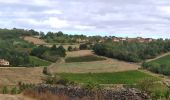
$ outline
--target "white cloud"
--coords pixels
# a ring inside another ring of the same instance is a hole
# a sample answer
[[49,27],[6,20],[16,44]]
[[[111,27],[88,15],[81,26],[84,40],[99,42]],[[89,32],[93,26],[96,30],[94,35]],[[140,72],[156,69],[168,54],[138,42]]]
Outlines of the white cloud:
[[68,22],[69,21],[59,19],[55,17],[50,17],[49,19],[42,22],[44,24],[49,25],[53,28],[65,28],[70,26]]
[[170,6],[162,6],[158,7],[158,10],[163,14],[170,15]]
[[43,11],[42,13],[47,14],[62,14],[64,13],[60,10],[45,10],[47,11]]
[[77,25],[73,26],[77,29],[82,30],[91,30],[97,28],[95,26],[91,26],[81,25]]

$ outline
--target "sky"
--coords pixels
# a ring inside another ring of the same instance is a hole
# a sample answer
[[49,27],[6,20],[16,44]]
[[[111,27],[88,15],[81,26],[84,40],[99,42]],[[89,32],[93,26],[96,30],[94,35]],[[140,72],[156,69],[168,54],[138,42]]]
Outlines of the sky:
[[160,38],[170,38],[170,0],[0,0],[0,28],[13,28],[34,29],[38,31],[48,32],[49,31],[57,32],[58,31],[62,31],[69,34],[75,34],[96,35],[103,35],[101,36],[107,35],[125,37],[135,37],[139,36],[143,37]]

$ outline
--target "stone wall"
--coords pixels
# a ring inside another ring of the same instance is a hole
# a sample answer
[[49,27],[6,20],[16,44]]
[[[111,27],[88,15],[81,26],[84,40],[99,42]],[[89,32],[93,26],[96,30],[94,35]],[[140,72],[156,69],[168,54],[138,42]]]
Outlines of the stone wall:
[[92,91],[78,87],[73,87],[59,86],[43,85],[39,85],[34,88],[34,90],[40,93],[48,91],[55,95],[65,95],[70,98],[68,99],[71,100],[83,100],[81,99],[86,100],[151,100],[149,96],[147,94],[140,91],[136,89],[132,88],[128,88],[114,89],[103,89],[96,91]]

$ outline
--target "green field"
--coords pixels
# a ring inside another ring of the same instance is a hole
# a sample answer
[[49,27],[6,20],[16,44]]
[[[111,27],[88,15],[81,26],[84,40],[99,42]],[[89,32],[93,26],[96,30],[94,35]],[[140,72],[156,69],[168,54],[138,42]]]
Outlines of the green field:
[[30,61],[36,66],[48,66],[52,63],[51,62],[44,60],[41,59],[33,56],[30,56]]
[[158,80],[159,80],[158,78],[154,77],[143,72],[139,71],[135,70],[137,71],[129,71],[123,72],[107,73],[83,73],[79,74],[65,73],[57,74],[60,75],[62,77],[67,79],[73,81],[81,83],[85,83],[92,82],[100,84],[134,84],[140,82],[140,81],[145,79],[146,78],[150,78],[150,79],[152,78]]
[[156,60],[150,62],[148,63],[153,63],[166,64],[170,65],[170,55],[168,55],[163,57],[162,57]]
[[66,63],[77,62],[87,62],[98,61],[107,60],[104,58],[92,55],[89,55],[87,56],[73,57],[69,57],[65,59]]

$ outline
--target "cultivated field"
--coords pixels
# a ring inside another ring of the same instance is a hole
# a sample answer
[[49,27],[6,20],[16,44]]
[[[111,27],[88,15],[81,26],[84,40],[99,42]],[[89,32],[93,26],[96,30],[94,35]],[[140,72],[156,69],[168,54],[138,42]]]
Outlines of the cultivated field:
[[74,74],[67,73],[57,74],[69,80],[74,81],[81,83],[85,83],[92,82],[100,84],[133,84],[138,83],[145,79],[153,79],[157,80],[159,79],[143,72],[137,71],[138,70],[134,71],[127,71],[123,72],[107,73],[90,73]]
[[[58,63],[51,65],[49,68],[52,73],[64,73],[62,72],[67,73],[87,73],[92,72],[92,73],[109,72],[117,72],[121,71],[136,70],[141,67],[139,66],[141,65],[133,64],[135,63],[130,63],[126,62],[113,59],[106,58],[106,60],[99,61],[87,62],[80,62],[64,63],[60,63],[60,64]],[[82,51],[69,52],[68,54],[68,57],[76,57],[81,56],[94,55],[92,51],[88,50],[84,50]]]
[[24,40],[35,44],[36,45],[42,45],[47,43],[41,39],[30,36],[26,36],[25,35]]
[[77,51],[67,52],[67,57],[76,57],[85,56],[94,55],[94,54],[92,50],[79,50],[81,51]]

